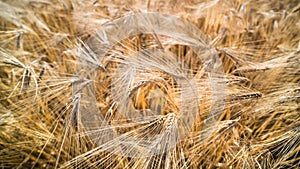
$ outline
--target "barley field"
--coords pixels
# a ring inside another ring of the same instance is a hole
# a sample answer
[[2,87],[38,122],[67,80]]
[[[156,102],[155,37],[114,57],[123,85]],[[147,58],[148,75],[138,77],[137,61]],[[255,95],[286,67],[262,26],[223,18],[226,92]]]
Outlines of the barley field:
[[202,168],[247,169],[286,169],[300,168],[300,3],[296,0],[149,0],[142,1],[134,0],[0,0],[0,168],[43,168],[156,169],[198,169]]

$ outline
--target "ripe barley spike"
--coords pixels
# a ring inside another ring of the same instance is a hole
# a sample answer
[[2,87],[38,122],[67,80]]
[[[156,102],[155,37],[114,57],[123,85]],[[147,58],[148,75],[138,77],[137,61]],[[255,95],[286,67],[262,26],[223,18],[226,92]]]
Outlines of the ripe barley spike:
[[100,169],[223,169],[229,168],[246,169],[289,169],[300,168],[300,3],[296,0],[197,0],[176,1],[172,0],[113,0],[0,0],[0,169],[20,168],[31,169],[35,168]]

